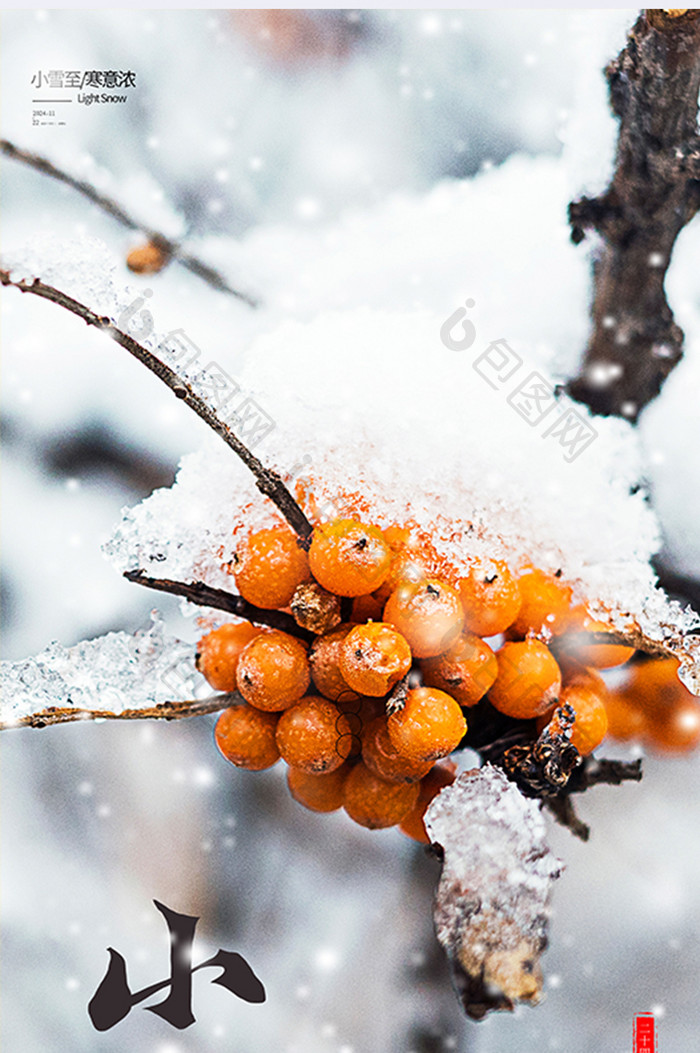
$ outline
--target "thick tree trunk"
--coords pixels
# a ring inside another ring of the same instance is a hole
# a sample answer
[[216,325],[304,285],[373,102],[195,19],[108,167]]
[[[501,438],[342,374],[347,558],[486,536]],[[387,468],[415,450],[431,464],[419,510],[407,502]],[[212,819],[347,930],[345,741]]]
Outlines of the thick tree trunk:
[[655,8],[638,17],[621,54],[606,68],[612,108],[621,121],[615,171],[610,187],[600,197],[572,202],[569,209],[573,241],[580,242],[588,229],[597,231],[603,243],[594,265],[593,329],[579,375],[569,383],[569,393],[598,413],[620,415],[633,420],[659,392],[665,379],[682,356],[683,335],[666,300],[664,280],[677,236],[700,207],[700,140],[697,127],[698,94],[700,87],[700,10],[666,12]]

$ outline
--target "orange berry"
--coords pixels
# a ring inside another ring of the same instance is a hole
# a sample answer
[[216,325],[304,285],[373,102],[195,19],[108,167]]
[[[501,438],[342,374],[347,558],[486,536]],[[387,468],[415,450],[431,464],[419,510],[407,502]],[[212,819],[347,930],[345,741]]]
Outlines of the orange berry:
[[516,718],[530,719],[545,713],[557,700],[561,686],[561,676],[559,666],[546,645],[533,637],[524,641],[505,643],[497,653],[498,675],[489,693],[489,700],[494,707],[504,714]]
[[415,806],[400,823],[399,828],[406,835],[423,844],[429,844],[430,840],[427,834],[424,823],[424,815],[429,805],[440,791],[455,781],[457,768],[453,761],[446,760],[433,766],[429,773],[421,781],[418,799]]
[[261,630],[248,622],[227,623],[210,632],[200,639],[196,659],[196,666],[212,687],[219,691],[230,692],[236,690],[236,674],[239,657],[242,651],[253,638],[260,634]]
[[412,660],[411,650],[406,640],[389,624],[371,622],[353,628],[344,639],[340,649],[340,672],[352,689],[365,695],[380,697],[388,693],[391,689],[411,668]]
[[387,724],[390,739],[397,751],[412,761],[432,762],[451,753],[462,739],[467,729],[467,723],[459,705],[452,697],[443,691],[428,687],[422,687],[408,691],[403,709],[390,714]]
[[566,634],[585,632],[615,632],[606,622],[593,619],[582,604],[571,610],[564,626],[561,641],[566,647],[566,653],[575,658],[586,666],[604,669],[615,667],[624,664],[635,652],[635,648],[617,644],[589,644],[572,641],[571,646],[566,646]]
[[255,637],[245,648],[239,657],[236,680],[239,692],[250,704],[262,710],[275,711],[284,710],[303,696],[310,683],[310,670],[306,649],[303,643],[290,635],[277,630],[266,630]]
[[640,708],[646,720],[645,743],[653,749],[663,753],[682,753],[692,751],[700,742],[700,699],[687,690],[678,677],[679,661],[669,658],[641,662],[630,669],[630,678],[623,691],[625,699]]
[[363,762],[359,762],[352,768],[344,784],[343,803],[346,813],[358,824],[371,829],[387,828],[396,825],[409,813],[416,803],[419,793],[419,784],[393,783],[386,781],[369,770]]
[[349,740],[355,738],[347,719],[331,701],[320,696],[307,696],[285,711],[279,719],[276,736],[278,748],[283,759],[291,766],[313,774],[329,772],[339,768],[350,752],[351,744]]
[[400,584],[390,596],[384,610],[384,621],[392,625],[406,638],[415,658],[429,658],[444,653],[455,643],[462,629],[464,618],[459,594],[449,585],[435,578],[427,578],[421,582]]
[[463,633],[452,647],[442,655],[421,662],[424,683],[448,693],[462,706],[470,706],[476,704],[486,693],[495,681],[498,670],[497,658],[491,648],[478,636],[471,633]]
[[673,658],[665,658],[640,661],[630,667],[628,679],[622,690],[629,701],[636,705],[649,716],[654,718],[673,706],[679,697],[694,697],[679,680],[677,673],[680,662]]
[[358,623],[364,623],[368,621],[381,621],[384,604],[376,597],[372,593],[368,595],[354,598],[352,608],[352,621]]
[[684,753],[695,749],[700,742],[700,701],[689,693],[687,697],[680,697],[669,709],[654,719],[650,719],[647,725],[646,742],[653,749],[665,753]]
[[309,553],[309,564],[314,577],[323,587],[340,596],[354,597],[368,594],[377,588],[388,574],[391,562],[391,550],[379,528],[353,519],[341,519],[315,526]]
[[559,705],[570,704],[576,715],[571,732],[570,741],[582,756],[587,756],[601,743],[608,730],[608,720],[605,702],[607,691],[604,684],[602,690],[590,687],[590,681],[579,680],[562,687],[559,701]]
[[287,772],[288,787],[293,798],[308,809],[317,812],[325,813],[338,810],[343,802],[343,786],[349,770],[346,766],[342,766],[335,770],[319,774],[311,773],[298,768],[288,767]]
[[[594,669],[583,666],[579,663],[569,661],[563,664],[559,662],[562,680],[562,686],[559,699],[546,713],[537,717],[536,724],[538,735],[550,721],[564,700],[564,692],[571,687],[595,695],[603,702],[607,709],[608,698],[610,693],[604,679]],[[568,699],[573,708],[575,708],[574,702]]]
[[605,704],[608,720],[608,733],[611,737],[623,741],[634,739],[640,739],[644,736],[647,726],[647,719],[642,710],[631,702],[623,691],[608,691]]
[[386,709],[384,699],[376,697],[363,697],[352,701],[341,701],[336,703],[339,710],[348,716],[354,731],[356,723],[354,716],[359,719],[359,732],[376,718],[386,716]]
[[379,716],[365,727],[362,734],[362,758],[365,764],[373,773],[390,782],[401,782],[412,783],[418,781],[430,771],[431,762],[413,762],[397,751],[389,736],[386,716]]
[[267,713],[246,704],[226,708],[220,715],[215,726],[215,742],[224,757],[236,766],[255,771],[268,768],[275,764],[280,755],[276,742],[276,729],[278,718],[277,713]]
[[171,257],[171,253],[153,241],[148,241],[140,246],[133,248],[126,257],[127,268],[134,273],[144,274],[159,273],[169,261]]
[[467,575],[459,581],[457,585],[463,605],[465,617],[465,628],[476,635],[484,637],[502,633],[514,622],[520,610],[522,601],[520,586],[518,580],[503,561],[482,559],[475,562]]
[[289,605],[298,585],[311,579],[307,555],[298,545],[296,536],[287,526],[278,526],[261,530],[251,535],[235,552],[232,569],[238,591],[248,602],[267,609],[283,608]]
[[340,655],[343,642],[354,627],[352,624],[344,623],[331,631],[315,639],[309,653],[309,661],[314,684],[317,690],[323,695],[335,702],[356,700],[361,696],[350,687],[343,677],[340,667]]
[[511,627],[519,634],[524,636],[531,631],[538,633],[545,631],[553,632],[559,630],[565,625],[569,610],[572,593],[570,586],[564,584],[555,576],[535,568],[525,570],[519,580],[522,602],[519,612]]
[[426,580],[427,574],[424,566],[416,549],[406,547],[393,556],[389,573],[380,587],[374,593],[375,598],[384,606],[394,590],[404,584],[421,583]]
[[600,695],[604,700],[607,696],[608,689],[605,681],[596,668],[589,667],[577,662],[568,661],[564,663],[558,663],[560,667],[563,687],[567,687],[573,685],[584,686]]

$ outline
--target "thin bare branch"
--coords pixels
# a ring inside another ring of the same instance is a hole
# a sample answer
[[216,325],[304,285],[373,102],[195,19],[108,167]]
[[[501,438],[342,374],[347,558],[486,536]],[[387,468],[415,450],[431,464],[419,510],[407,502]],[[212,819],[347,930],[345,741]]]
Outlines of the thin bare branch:
[[127,709],[117,713],[109,710],[95,710],[72,707],[50,707],[44,710],[32,713],[15,720],[0,721],[0,731],[21,727],[41,728],[53,725],[79,721],[156,719],[173,720],[199,716],[218,711],[243,702],[242,697],[235,692],[212,696],[206,699],[175,702],[167,702],[152,706],[136,709]]
[[274,503],[298,536],[300,545],[308,549],[313,527],[278,474],[265,466],[214,412],[201,397],[196,394],[189,383],[147,349],[114,325],[109,318],[100,316],[62,291],[44,283],[40,279],[13,281],[9,271],[0,269],[0,284],[13,287],[52,302],[81,318],[89,325],[103,331],[144,365],[207,424],[236,454],[254,475],[258,489]]
[[218,589],[197,581],[187,583],[165,579],[150,578],[143,570],[125,572],[123,576],[130,581],[155,590],[181,596],[198,605],[226,611],[255,623],[274,628],[307,641],[313,639],[313,634],[299,625],[292,616],[281,611],[260,608],[248,602],[241,596]]
[[590,827],[579,818],[570,796],[559,797],[555,796],[543,799],[543,805],[553,816],[559,824],[569,829],[573,835],[586,842],[590,839]]
[[259,306],[259,301],[248,293],[232,287],[218,271],[185,251],[181,245],[157,231],[145,226],[132,217],[113,199],[101,193],[87,181],[81,180],[60,169],[46,158],[18,147],[6,140],[0,139],[0,151],[8,157],[19,162],[72,188],[81,194],[127,229],[140,231],[167,255],[217,290],[231,295],[254,308]]

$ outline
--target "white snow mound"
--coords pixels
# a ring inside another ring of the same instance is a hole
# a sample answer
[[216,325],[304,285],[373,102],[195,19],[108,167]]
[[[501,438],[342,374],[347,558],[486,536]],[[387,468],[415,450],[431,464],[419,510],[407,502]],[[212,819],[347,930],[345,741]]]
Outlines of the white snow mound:
[[[240,382],[265,419],[275,423],[254,450],[266,464],[276,468],[298,495],[310,488],[323,517],[359,514],[382,526],[409,523],[428,533],[451,575],[458,576],[474,556],[500,556],[522,565],[527,559],[571,582],[577,598],[605,611],[619,628],[634,624],[653,640],[677,641],[699,621],[657,591],[649,560],[659,543],[657,525],[640,480],[640,458],[635,431],[623,420],[592,418],[584,408],[554,394],[555,380],[507,339],[508,334],[456,329],[475,338],[465,350],[449,350],[441,333],[445,319],[426,312],[389,312],[361,309],[323,314],[310,323],[288,322],[252,343]],[[251,474],[222,443],[213,440],[204,450],[185,458],[173,489],[156,493],[125,516],[106,550],[120,570],[141,568],[151,575],[232,586],[221,565],[231,559],[239,534],[280,520],[278,511],[256,489]]]

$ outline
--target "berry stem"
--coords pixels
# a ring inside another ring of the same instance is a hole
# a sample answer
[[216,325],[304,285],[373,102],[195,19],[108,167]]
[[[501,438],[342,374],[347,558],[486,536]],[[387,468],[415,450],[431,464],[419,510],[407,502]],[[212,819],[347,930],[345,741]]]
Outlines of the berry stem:
[[292,616],[281,611],[260,608],[248,602],[241,596],[194,581],[189,583],[149,577],[141,570],[124,572],[124,576],[127,580],[155,590],[181,596],[198,605],[226,611],[255,623],[265,625],[308,642],[314,638],[314,634],[298,625]]
[[297,534],[302,547],[308,548],[313,527],[278,474],[265,466],[215,413],[184,379],[152,353],[114,325],[108,317],[101,316],[60,290],[44,283],[40,279],[13,281],[8,270],[0,269],[0,285],[14,287],[25,293],[29,293],[54,303],[81,318],[89,325],[103,331],[150,370],[207,424],[237,455],[255,476],[257,488],[266,496],[270,498]]
[[140,231],[166,254],[215,289],[233,296],[253,308],[259,307],[259,301],[247,293],[233,288],[218,271],[183,250],[182,246],[159,232],[144,226],[126,212],[116,201],[101,193],[87,181],[77,179],[56,166],[45,157],[17,147],[9,141],[0,139],[0,150],[5,156],[20,162],[37,171],[69,186],[80,193],[127,229]]

